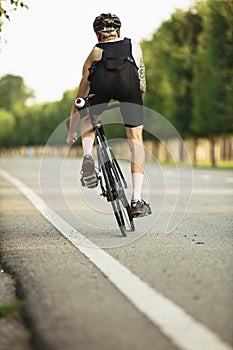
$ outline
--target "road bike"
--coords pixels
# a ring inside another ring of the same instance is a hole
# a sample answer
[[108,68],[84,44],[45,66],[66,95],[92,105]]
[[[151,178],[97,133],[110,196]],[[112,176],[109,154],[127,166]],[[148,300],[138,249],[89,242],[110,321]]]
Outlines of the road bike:
[[[135,231],[135,226],[129,203],[124,190],[127,188],[127,183],[119,164],[114,154],[113,150],[109,145],[101,120],[96,121],[89,101],[95,96],[92,94],[85,98],[77,98],[75,101],[75,105],[80,112],[80,117],[88,115],[95,134],[95,147],[96,145],[98,163],[96,176],[100,185],[101,195],[111,204],[116,220],[121,232],[122,236],[127,236],[127,231]],[[115,103],[107,106],[105,110],[109,110],[120,106],[120,103]],[[67,124],[67,128],[69,128],[69,118]],[[81,113],[84,109],[86,113]]]

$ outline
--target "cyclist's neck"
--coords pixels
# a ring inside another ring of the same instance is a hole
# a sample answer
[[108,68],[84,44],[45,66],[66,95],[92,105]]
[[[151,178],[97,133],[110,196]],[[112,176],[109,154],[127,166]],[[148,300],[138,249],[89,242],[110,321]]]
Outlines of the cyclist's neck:
[[123,39],[122,37],[118,37],[110,36],[107,38],[102,38],[98,41],[101,43],[108,42],[112,42],[124,40]]

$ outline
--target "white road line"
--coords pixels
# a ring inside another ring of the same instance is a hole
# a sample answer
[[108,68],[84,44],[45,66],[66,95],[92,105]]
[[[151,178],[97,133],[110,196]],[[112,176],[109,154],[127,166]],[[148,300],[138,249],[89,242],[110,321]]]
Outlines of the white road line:
[[120,290],[136,308],[150,319],[161,331],[165,335],[180,349],[185,350],[204,350],[208,349],[215,350],[232,350],[232,347],[219,338],[219,336],[205,326],[199,323],[182,309],[170,300],[162,295],[158,293],[116,260],[114,258],[85,237],[70,225],[51,209],[45,206],[44,202],[27,186],[21,181],[0,168],[0,175],[15,186],[38,210],[51,224],[55,227],[76,247],[97,267],[101,270],[106,277]]

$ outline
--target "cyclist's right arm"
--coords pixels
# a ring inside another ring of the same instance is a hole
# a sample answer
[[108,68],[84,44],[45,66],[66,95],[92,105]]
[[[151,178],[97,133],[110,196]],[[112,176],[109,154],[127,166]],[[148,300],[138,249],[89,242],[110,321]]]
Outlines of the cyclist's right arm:
[[[88,96],[90,87],[90,83],[88,79],[89,73],[89,69],[94,61],[100,60],[102,56],[102,49],[98,48],[99,47],[94,47],[84,63],[82,71],[82,77],[79,86],[77,94],[74,100],[77,98],[82,97],[82,98]],[[70,125],[67,138],[67,143],[69,144],[71,143],[77,128],[79,119],[80,117],[76,107],[74,103],[73,104],[71,109],[70,118]]]
[[[94,61],[97,61],[101,59],[102,55],[102,49],[98,48],[99,47],[94,47],[89,55],[86,60],[83,67],[82,72],[82,77],[79,86],[77,94],[75,98],[75,99],[81,97],[85,97],[88,95],[90,87],[90,83],[88,79],[89,73],[89,69]],[[72,110],[75,113],[78,111],[73,103]],[[72,111],[71,114],[73,114]]]

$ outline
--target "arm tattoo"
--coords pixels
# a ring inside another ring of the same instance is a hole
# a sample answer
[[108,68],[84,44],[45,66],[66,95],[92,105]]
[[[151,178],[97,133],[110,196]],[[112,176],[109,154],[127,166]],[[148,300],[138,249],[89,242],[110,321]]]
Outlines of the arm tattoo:
[[146,83],[145,68],[143,58],[141,57],[140,59],[139,72],[140,86],[141,92],[145,93],[146,91]]

